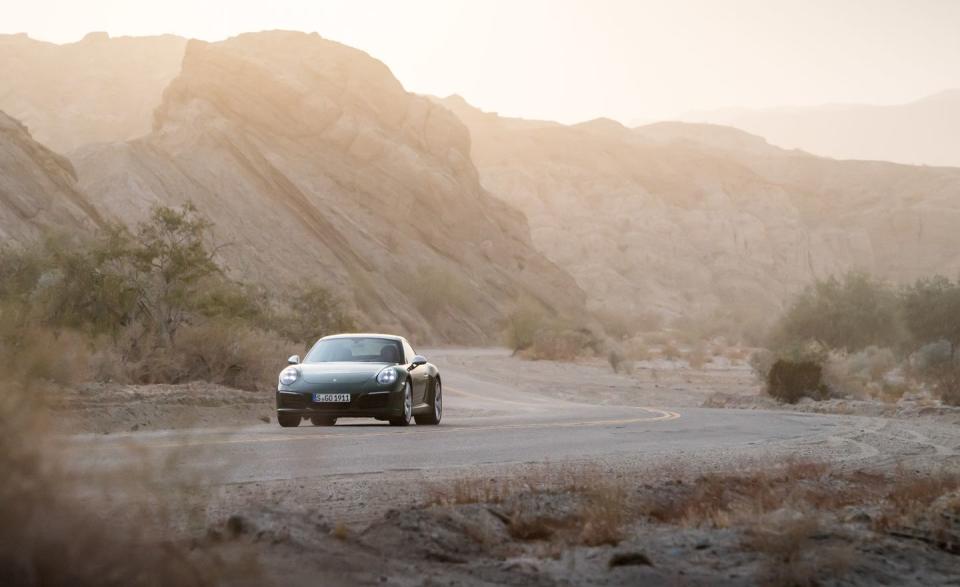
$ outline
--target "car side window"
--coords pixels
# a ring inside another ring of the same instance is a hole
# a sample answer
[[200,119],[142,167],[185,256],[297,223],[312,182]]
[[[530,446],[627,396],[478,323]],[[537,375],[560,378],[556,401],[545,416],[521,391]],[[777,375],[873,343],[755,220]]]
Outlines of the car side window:
[[404,339],[403,344],[405,359],[405,363],[409,364],[413,359],[415,353],[413,349],[409,343]]

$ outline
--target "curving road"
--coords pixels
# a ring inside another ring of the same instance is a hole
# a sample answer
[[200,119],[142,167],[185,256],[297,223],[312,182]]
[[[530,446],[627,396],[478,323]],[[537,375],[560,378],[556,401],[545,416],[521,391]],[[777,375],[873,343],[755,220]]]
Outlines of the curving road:
[[321,477],[439,471],[490,465],[503,466],[540,462],[583,461],[630,465],[700,459],[708,463],[772,455],[813,454],[841,459],[874,458],[879,450],[857,438],[879,427],[878,419],[787,412],[596,405],[565,401],[487,381],[478,375],[444,363],[442,351],[436,360],[444,379],[446,415],[441,426],[397,428],[370,420],[347,420],[330,429],[307,425],[294,429],[281,429],[275,424],[225,429],[125,433],[106,436],[85,435],[71,438],[72,463],[76,466],[109,469],[150,458],[192,472],[217,471],[202,480],[215,485]]

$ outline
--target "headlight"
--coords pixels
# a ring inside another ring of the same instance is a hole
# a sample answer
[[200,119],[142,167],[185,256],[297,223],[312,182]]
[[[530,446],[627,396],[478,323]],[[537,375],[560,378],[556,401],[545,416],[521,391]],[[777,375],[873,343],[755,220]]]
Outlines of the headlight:
[[389,385],[397,381],[397,373],[394,367],[387,367],[380,372],[377,376],[377,383],[385,385]]
[[300,371],[295,367],[286,367],[280,374],[279,379],[281,384],[286,385],[291,385],[298,379],[300,375]]

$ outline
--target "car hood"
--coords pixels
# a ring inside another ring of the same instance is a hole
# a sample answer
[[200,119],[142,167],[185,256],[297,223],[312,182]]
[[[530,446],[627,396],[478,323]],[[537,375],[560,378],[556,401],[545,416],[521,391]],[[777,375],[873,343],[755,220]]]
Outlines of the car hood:
[[391,364],[385,363],[347,362],[327,362],[325,363],[308,363],[300,365],[303,381],[307,383],[337,383],[341,384],[358,383],[374,378],[381,370]]

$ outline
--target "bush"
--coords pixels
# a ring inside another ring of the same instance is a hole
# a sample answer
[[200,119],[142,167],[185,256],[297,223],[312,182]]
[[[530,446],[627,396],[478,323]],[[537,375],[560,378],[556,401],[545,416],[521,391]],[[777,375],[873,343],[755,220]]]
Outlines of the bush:
[[0,583],[7,585],[178,585],[195,586],[233,584],[242,580],[256,582],[260,578],[254,551],[244,546],[233,553],[214,549],[210,542],[177,540],[170,529],[174,524],[173,513],[181,514],[184,506],[194,506],[195,487],[175,484],[176,471],[119,465],[108,473],[95,474],[78,467],[66,467],[57,443],[50,444],[50,425],[37,405],[43,396],[56,390],[33,380],[28,384],[11,380],[5,370],[0,373],[0,520]]
[[823,369],[820,363],[812,361],[792,361],[784,359],[780,359],[773,363],[767,378],[767,390],[768,394],[780,401],[793,404],[805,396],[818,400],[825,399],[828,395],[828,391],[823,382],[822,375]]
[[436,268],[423,268],[418,273],[413,285],[412,295],[416,308],[422,315],[431,320],[435,320],[446,310],[458,310],[468,308],[471,302],[472,294],[472,289],[456,275]]
[[824,378],[833,395],[861,398],[870,397],[884,399],[898,399],[905,390],[904,386],[899,386],[888,380],[887,375],[899,365],[893,350],[872,346],[850,355],[836,354],[831,355],[824,366]]
[[552,360],[569,361],[586,354],[603,354],[604,350],[601,338],[589,329],[550,317],[532,302],[526,302],[509,314],[505,322],[504,337],[505,343],[513,350],[514,354],[522,353],[526,357],[537,360]]
[[557,324],[553,324],[537,329],[533,343],[529,351],[529,356],[534,359],[543,360],[571,361],[584,354],[585,350],[594,346],[594,342],[590,333],[584,329],[576,329]]
[[904,337],[897,296],[886,284],[865,274],[853,272],[846,274],[841,280],[834,277],[817,281],[800,294],[777,323],[772,342],[774,348],[782,348],[814,341],[828,348],[854,352],[870,346],[896,346]]
[[960,342],[960,280],[954,283],[942,276],[936,276],[930,279],[920,280],[902,292],[903,313],[906,325],[915,343],[920,344],[935,343],[941,341],[949,342],[955,355]]
[[528,349],[533,346],[537,333],[548,320],[545,311],[529,302],[522,304],[508,315],[505,322],[504,335],[504,343],[516,353]]
[[355,322],[338,298],[322,287],[310,285],[288,299],[270,299],[264,292],[229,280],[214,261],[214,249],[209,242],[209,225],[190,204],[178,209],[158,208],[132,233],[119,226],[110,226],[94,238],[83,242],[50,237],[24,249],[0,249],[0,354],[9,375],[67,383],[90,378],[138,383],[176,383],[201,380],[254,390],[271,385],[284,349],[311,343],[320,335],[355,329]]
[[357,328],[357,322],[344,303],[329,290],[318,284],[307,284],[287,300],[287,309],[274,315],[271,321],[274,328],[283,336],[295,342],[302,347],[309,347],[320,338],[327,335],[353,331]]
[[621,341],[632,337],[640,333],[660,329],[663,325],[663,317],[659,314],[651,312],[644,312],[626,315],[605,310],[601,310],[593,313],[606,334],[616,340]]
[[694,369],[702,369],[708,361],[707,352],[704,343],[699,343],[686,354],[686,359],[690,367]]
[[960,358],[955,351],[955,347],[948,341],[945,340],[923,346],[910,357],[910,372],[918,380],[931,386],[945,404],[960,406]]
[[186,382],[198,380],[211,381],[232,387],[254,391],[269,388],[274,384],[277,374],[282,367],[283,349],[291,344],[271,334],[237,321],[216,320],[185,327],[178,339],[174,351],[176,372],[164,380],[174,382]]

